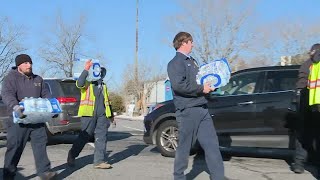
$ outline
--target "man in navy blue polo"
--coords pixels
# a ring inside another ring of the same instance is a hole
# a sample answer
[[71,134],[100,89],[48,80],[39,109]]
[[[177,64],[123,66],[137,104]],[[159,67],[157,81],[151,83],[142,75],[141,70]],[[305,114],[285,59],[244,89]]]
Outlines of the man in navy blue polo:
[[210,179],[219,180],[224,179],[224,167],[223,162],[219,148],[218,140],[211,116],[210,115],[207,108],[207,101],[204,96],[205,95],[215,90],[208,84],[202,85],[198,85],[196,81],[196,76],[199,70],[199,67],[197,63],[189,54],[191,53],[193,45],[193,38],[188,32],[179,32],[175,37],[173,41],[173,45],[176,50],[176,55],[168,64],[167,69],[173,92],[173,99],[176,109],[176,118],[178,123],[179,133],[179,141],[175,156],[174,167],[174,180],[185,180],[186,178],[183,172],[187,169],[190,150],[193,142],[196,138],[205,152],[205,157],[208,168],[210,172]]

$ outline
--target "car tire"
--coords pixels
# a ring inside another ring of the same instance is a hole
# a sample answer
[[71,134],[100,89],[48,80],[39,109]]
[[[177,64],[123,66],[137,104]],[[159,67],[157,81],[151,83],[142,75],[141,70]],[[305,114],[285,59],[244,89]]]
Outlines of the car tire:
[[156,143],[157,147],[161,154],[162,155],[166,157],[174,157],[175,155],[176,148],[178,144],[178,125],[176,121],[174,120],[169,120],[164,122],[158,127],[156,138]]
[[[156,143],[157,147],[161,154],[162,155],[166,157],[175,157],[176,147],[177,149],[178,143],[178,125],[176,121],[177,120],[167,120],[160,125],[157,131],[156,138]],[[198,142],[195,142],[192,146],[191,150],[190,151],[190,155],[192,155],[198,152],[199,146]]]

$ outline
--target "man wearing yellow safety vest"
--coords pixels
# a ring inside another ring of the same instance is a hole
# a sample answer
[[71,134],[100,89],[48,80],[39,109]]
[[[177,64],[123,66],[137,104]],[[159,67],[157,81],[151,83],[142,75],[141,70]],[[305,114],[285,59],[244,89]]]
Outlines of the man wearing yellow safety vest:
[[79,78],[76,82],[76,86],[80,89],[81,93],[81,97],[79,109],[78,114],[81,118],[81,131],[78,137],[74,143],[68,154],[67,162],[68,166],[72,167],[75,166],[75,159],[80,153],[86,144],[93,135],[95,140],[94,143],[95,147],[94,154],[94,168],[101,169],[108,169],[113,167],[105,161],[106,155],[106,142],[107,132],[110,125],[110,121],[114,122],[111,106],[108,95],[108,91],[106,86],[103,81],[106,74],[106,69],[102,67],[100,74],[100,79],[96,81],[90,82],[86,81],[90,67],[92,66],[92,62],[93,61],[89,60],[85,62],[85,67]]
[[312,112],[311,117],[312,115],[312,128],[310,129],[313,133],[314,158],[313,156],[312,159],[317,165],[320,161],[320,154],[319,156],[320,148],[320,142],[319,144],[320,136],[319,138],[320,133],[318,132],[320,127],[320,62],[320,44],[315,44],[310,52],[311,59],[313,63],[310,67],[310,71],[308,80],[309,98],[309,105],[311,108]]
[[[298,79],[296,85],[296,97],[293,101],[296,103],[297,115],[298,115],[293,127],[296,135],[295,142],[295,147],[294,162],[291,167],[292,171],[298,174],[304,173],[304,164],[307,158],[308,154],[313,152],[311,146],[313,138],[310,129],[312,127],[311,110],[308,102],[309,98],[309,91],[307,87],[308,83],[308,79],[310,68],[313,62],[312,60],[312,56],[310,53],[310,57],[306,61],[302,63],[299,69]],[[317,46],[313,45],[309,53],[313,51]]]

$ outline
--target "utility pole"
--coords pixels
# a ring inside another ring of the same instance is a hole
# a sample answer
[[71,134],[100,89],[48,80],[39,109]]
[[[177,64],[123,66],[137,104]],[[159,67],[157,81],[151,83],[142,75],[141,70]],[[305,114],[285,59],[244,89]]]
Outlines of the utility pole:
[[135,57],[135,64],[134,75],[135,83],[138,84],[138,16],[139,8],[138,4],[139,0],[136,0],[136,42]]

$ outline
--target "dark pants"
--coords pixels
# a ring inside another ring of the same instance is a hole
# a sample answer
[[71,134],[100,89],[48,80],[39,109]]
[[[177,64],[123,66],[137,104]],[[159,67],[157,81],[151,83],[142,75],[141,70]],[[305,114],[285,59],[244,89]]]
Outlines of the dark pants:
[[224,179],[224,167],[223,162],[219,148],[219,144],[215,129],[213,123],[212,119],[207,109],[202,107],[194,107],[190,108],[187,108],[182,111],[176,111],[176,116],[178,124],[179,130],[179,140],[178,145],[175,156],[174,167],[174,180],[185,180],[186,178],[183,172],[187,169],[190,150],[192,145],[195,140],[198,140],[205,153],[205,158],[208,168],[210,172],[210,179],[215,180],[220,180]]
[[105,162],[106,154],[107,135],[108,129],[110,125],[110,121],[104,116],[102,116],[97,118],[93,117],[82,117],[81,119],[81,123],[82,129],[78,137],[74,143],[69,153],[74,158],[78,157],[80,153],[84,147],[87,142],[89,142],[90,138],[94,135],[95,139],[94,143],[95,147],[94,154],[94,162],[93,162],[95,165],[100,163]]
[[312,112],[311,117],[312,115],[312,120],[311,125],[306,129],[311,132],[312,142],[311,140],[312,146],[311,144],[312,149],[309,154],[309,158],[308,159],[313,162],[319,165],[320,163],[320,131],[319,133],[320,125],[320,112],[316,111],[318,112]]
[[307,159],[312,161],[317,159],[317,152],[319,148],[319,135],[318,131],[320,123],[319,118],[320,118],[319,113],[312,110],[313,108],[309,106],[308,98],[309,96],[307,88],[301,91],[301,96],[297,99],[299,100],[297,104],[298,117],[294,128],[296,134],[295,151],[295,155],[294,160],[295,164],[302,165]]
[[312,124],[311,112],[307,112],[303,110],[300,110],[295,128],[295,153],[294,160],[295,164],[302,165],[303,167],[303,163],[307,160],[308,152],[311,152],[312,150],[313,134],[312,130],[310,129]]
[[15,124],[9,120],[7,128],[7,150],[5,154],[4,167],[3,173],[4,179],[9,179],[15,175],[17,170],[17,167],[26,144],[30,136],[31,144],[35,161],[36,170],[38,175],[42,175],[45,171],[46,172],[50,170],[50,162],[48,158],[46,147],[47,140],[47,136],[45,127],[45,123],[37,124],[30,124],[26,125],[22,124]]

